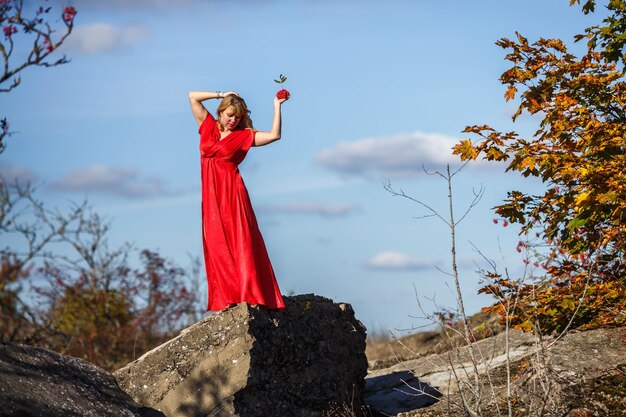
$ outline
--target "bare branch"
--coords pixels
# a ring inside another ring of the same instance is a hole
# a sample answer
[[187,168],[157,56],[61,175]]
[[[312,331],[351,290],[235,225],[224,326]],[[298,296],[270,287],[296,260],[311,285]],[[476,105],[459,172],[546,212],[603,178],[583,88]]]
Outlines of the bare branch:
[[399,191],[395,191],[391,186],[390,182],[384,183],[384,189],[394,196],[399,196],[405,198],[414,202],[420,205],[432,213],[427,217],[437,217],[447,225],[451,228],[451,224],[434,209],[430,206],[422,201],[408,195],[401,189]]
[[[54,36],[56,32],[45,18],[52,8],[41,6],[37,8],[34,17],[30,18],[24,16],[24,0],[8,0],[0,2],[0,21],[6,23],[2,29],[4,33],[4,43],[0,39],[0,55],[3,61],[2,70],[0,74],[0,93],[7,93],[18,87],[21,83],[20,73],[25,69],[32,66],[45,67],[52,67],[68,63],[69,59],[64,55],[56,60],[50,59],[52,54],[61,46],[72,32],[74,25],[74,19],[77,12],[75,8],[69,5],[64,8],[61,16],[63,24],[61,37]],[[34,35],[31,49],[24,61],[15,65],[12,58],[15,49],[13,35],[19,32],[24,35]],[[0,154],[4,151],[6,145],[5,140],[10,134],[6,119],[2,119],[0,125]]]
[[445,271],[441,268],[437,266],[435,266],[436,269],[443,274],[451,277],[454,277],[453,273],[452,273]]
[[478,192],[475,191],[475,188],[473,191],[474,197],[472,201],[469,205],[466,211],[456,223],[457,225],[462,222],[464,218],[468,215],[472,208],[476,206],[482,198],[484,194],[485,190],[484,186],[481,184],[480,188]]

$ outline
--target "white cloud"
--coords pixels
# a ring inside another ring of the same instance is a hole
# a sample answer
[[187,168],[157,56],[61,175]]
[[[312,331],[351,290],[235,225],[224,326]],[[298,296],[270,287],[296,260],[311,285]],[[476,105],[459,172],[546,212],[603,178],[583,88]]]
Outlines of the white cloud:
[[297,214],[314,215],[325,217],[342,217],[359,211],[360,209],[358,205],[343,203],[328,203],[306,202],[295,202],[283,205],[260,205],[257,210],[260,211],[270,213]]
[[62,178],[52,184],[53,188],[64,191],[77,192],[96,192],[109,194],[131,198],[141,198],[159,195],[172,194],[164,190],[162,181],[154,177],[142,177],[134,170],[122,168],[116,168],[99,165],[93,165],[93,166],[77,170],[66,175]]
[[[455,166],[460,165],[460,159],[452,153],[452,147],[459,142],[457,138],[435,133],[418,132],[379,138],[369,138],[347,142],[340,142],[334,148],[322,150],[316,157],[317,162],[341,173],[377,179],[384,179],[412,177],[423,171],[423,167],[430,170],[442,169],[448,164]],[[478,161],[473,161],[472,165],[482,164]]]
[[147,28],[137,25],[131,25],[121,28],[109,24],[101,23],[94,23],[85,25],[77,26],[71,35],[66,40],[65,45],[71,50],[79,53],[92,54],[105,52],[132,47],[149,37],[150,33]]
[[25,167],[14,165],[9,164],[5,162],[0,162],[0,178],[8,184],[13,183],[25,184],[32,183],[38,180],[40,178],[36,173]]
[[364,264],[365,267],[369,269],[380,270],[405,271],[410,270],[420,270],[434,267],[437,264],[431,260],[420,260],[415,258],[410,255],[404,253],[391,251],[384,251],[375,255]]

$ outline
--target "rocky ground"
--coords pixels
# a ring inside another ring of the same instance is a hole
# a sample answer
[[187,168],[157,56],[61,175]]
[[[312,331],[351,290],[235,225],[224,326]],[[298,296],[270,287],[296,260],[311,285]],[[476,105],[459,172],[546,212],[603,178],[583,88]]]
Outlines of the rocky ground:
[[212,315],[185,329],[178,336],[147,353],[113,374],[122,389],[131,395],[138,403],[160,410],[169,417],[207,416],[212,417],[252,417],[261,416],[320,417],[330,404],[361,406],[367,365],[365,354],[365,328],[355,317],[350,305],[310,294],[283,298],[287,307],[282,310],[269,310],[244,303]]
[[[546,336],[540,340],[533,334],[520,331],[503,332],[494,318],[482,315],[473,317],[470,323],[477,340],[468,345],[457,338],[447,340],[437,331],[417,333],[399,338],[379,338],[365,343],[365,330],[348,305],[310,294],[286,298],[287,309],[279,311],[270,311],[243,304],[205,318],[112,375],[88,362],[43,349],[0,342],[0,416],[14,417],[47,416],[130,416],[139,417],[200,415],[218,417],[288,416],[293,417],[465,416],[626,417],[626,328],[571,331],[562,337]],[[465,413],[466,407],[477,412]]]
[[[452,350],[437,331],[421,332],[396,339],[392,338],[369,340],[366,350],[369,366],[366,382],[366,403],[386,415],[403,417],[416,416],[463,416],[463,399],[476,400],[471,391],[478,379],[481,390],[481,409],[484,416],[508,415],[507,393],[507,352],[504,335],[495,318],[481,315],[472,318],[472,327],[486,338],[474,343],[474,353],[487,360],[476,361],[479,366],[474,370],[467,346]],[[626,329],[599,329],[585,332],[572,331],[563,338],[546,337],[543,341],[544,350],[538,349],[540,345],[532,334],[515,331],[510,334],[508,354],[513,399],[511,405],[514,416],[530,416],[534,415],[580,417],[607,416],[626,416]],[[459,393],[457,380],[467,381],[464,396]],[[474,378],[475,370],[480,378]]]
[[[372,337],[368,337],[366,351],[370,370],[380,369],[394,365],[399,361],[404,361],[414,359],[436,353],[444,353],[450,350],[449,344],[441,336],[441,331],[427,331],[413,332],[409,334],[405,332],[380,333]],[[505,329],[498,322],[498,316],[483,313],[479,313],[468,318],[471,327],[475,330],[476,338],[480,340],[500,333]]]
[[63,355],[43,348],[5,343],[0,343],[0,416],[5,417],[98,417],[105,416],[128,417],[165,417],[162,413],[137,403],[126,393],[120,389],[112,375],[87,361]]

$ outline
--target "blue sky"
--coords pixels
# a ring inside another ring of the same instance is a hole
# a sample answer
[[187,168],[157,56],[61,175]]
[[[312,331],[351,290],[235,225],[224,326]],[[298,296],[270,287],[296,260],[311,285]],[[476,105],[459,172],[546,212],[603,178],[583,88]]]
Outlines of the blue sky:
[[[292,98],[283,105],[283,137],[278,143],[251,150],[241,167],[283,293],[314,293],[350,303],[371,332],[424,326],[415,298],[414,287],[430,311],[432,296],[440,306],[454,305],[449,278],[437,269],[450,270],[450,238],[446,226],[434,218],[415,218],[427,214],[420,206],[384,191],[385,181],[445,213],[447,206],[446,183],[423,173],[422,164],[433,171],[458,162],[449,151],[467,124],[486,124],[528,135],[535,130],[537,120],[525,115],[512,125],[515,103],[505,103],[498,77],[506,67],[503,51],[493,43],[518,31],[529,38],[558,37],[572,43],[572,36],[599,20],[599,16],[585,16],[565,0],[494,1],[466,1],[238,0],[114,0],[102,2],[76,0],[76,28],[63,49],[72,62],[58,67],[29,69],[22,74],[22,86],[0,97],[0,107],[15,132],[0,160],[0,171],[39,182],[40,198],[59,209],[86,197],[97,212],[111,220],[111,245],[131,241],[138,248],[157,249],[164,255],[186,265],[188,254],[201,255],[198,130],[188,105],[188,90],[235,90],[247,100],[256,129],[269,130],[276,76],[285,73]],[[484,197],[458,228],[461,281],[470,313],[491,301],[475,294],[480,284],[474,261],[481,261],[469,242],[500,264],[519,272],[523,266],[516,251],[516,229],[493,224],[493,208],[511,189],[534,190],[542,184],[505,173],[502,166],[473,163],[456,176],[456,210],[461,214],[472,198],[472,188],[486,187]],[[218,102],[207,101],[205,106],[213,113]]]

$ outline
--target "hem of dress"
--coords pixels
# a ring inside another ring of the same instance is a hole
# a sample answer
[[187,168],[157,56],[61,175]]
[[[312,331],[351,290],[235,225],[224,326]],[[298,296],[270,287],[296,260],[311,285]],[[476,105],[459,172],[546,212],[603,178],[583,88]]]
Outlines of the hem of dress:
[[243,303],[248,303],[246,304],[257,306],[261,306],[269,310],[281,310],[286,308],[285,304],[281,305],[269,305],[261,303],[253,303],[246,301],[242,301],[240,302],[236,302],[228,304],[220,308],[215,308],[207,307],[206,312],[216,312],[225,310],[231,307],[233,307]]

